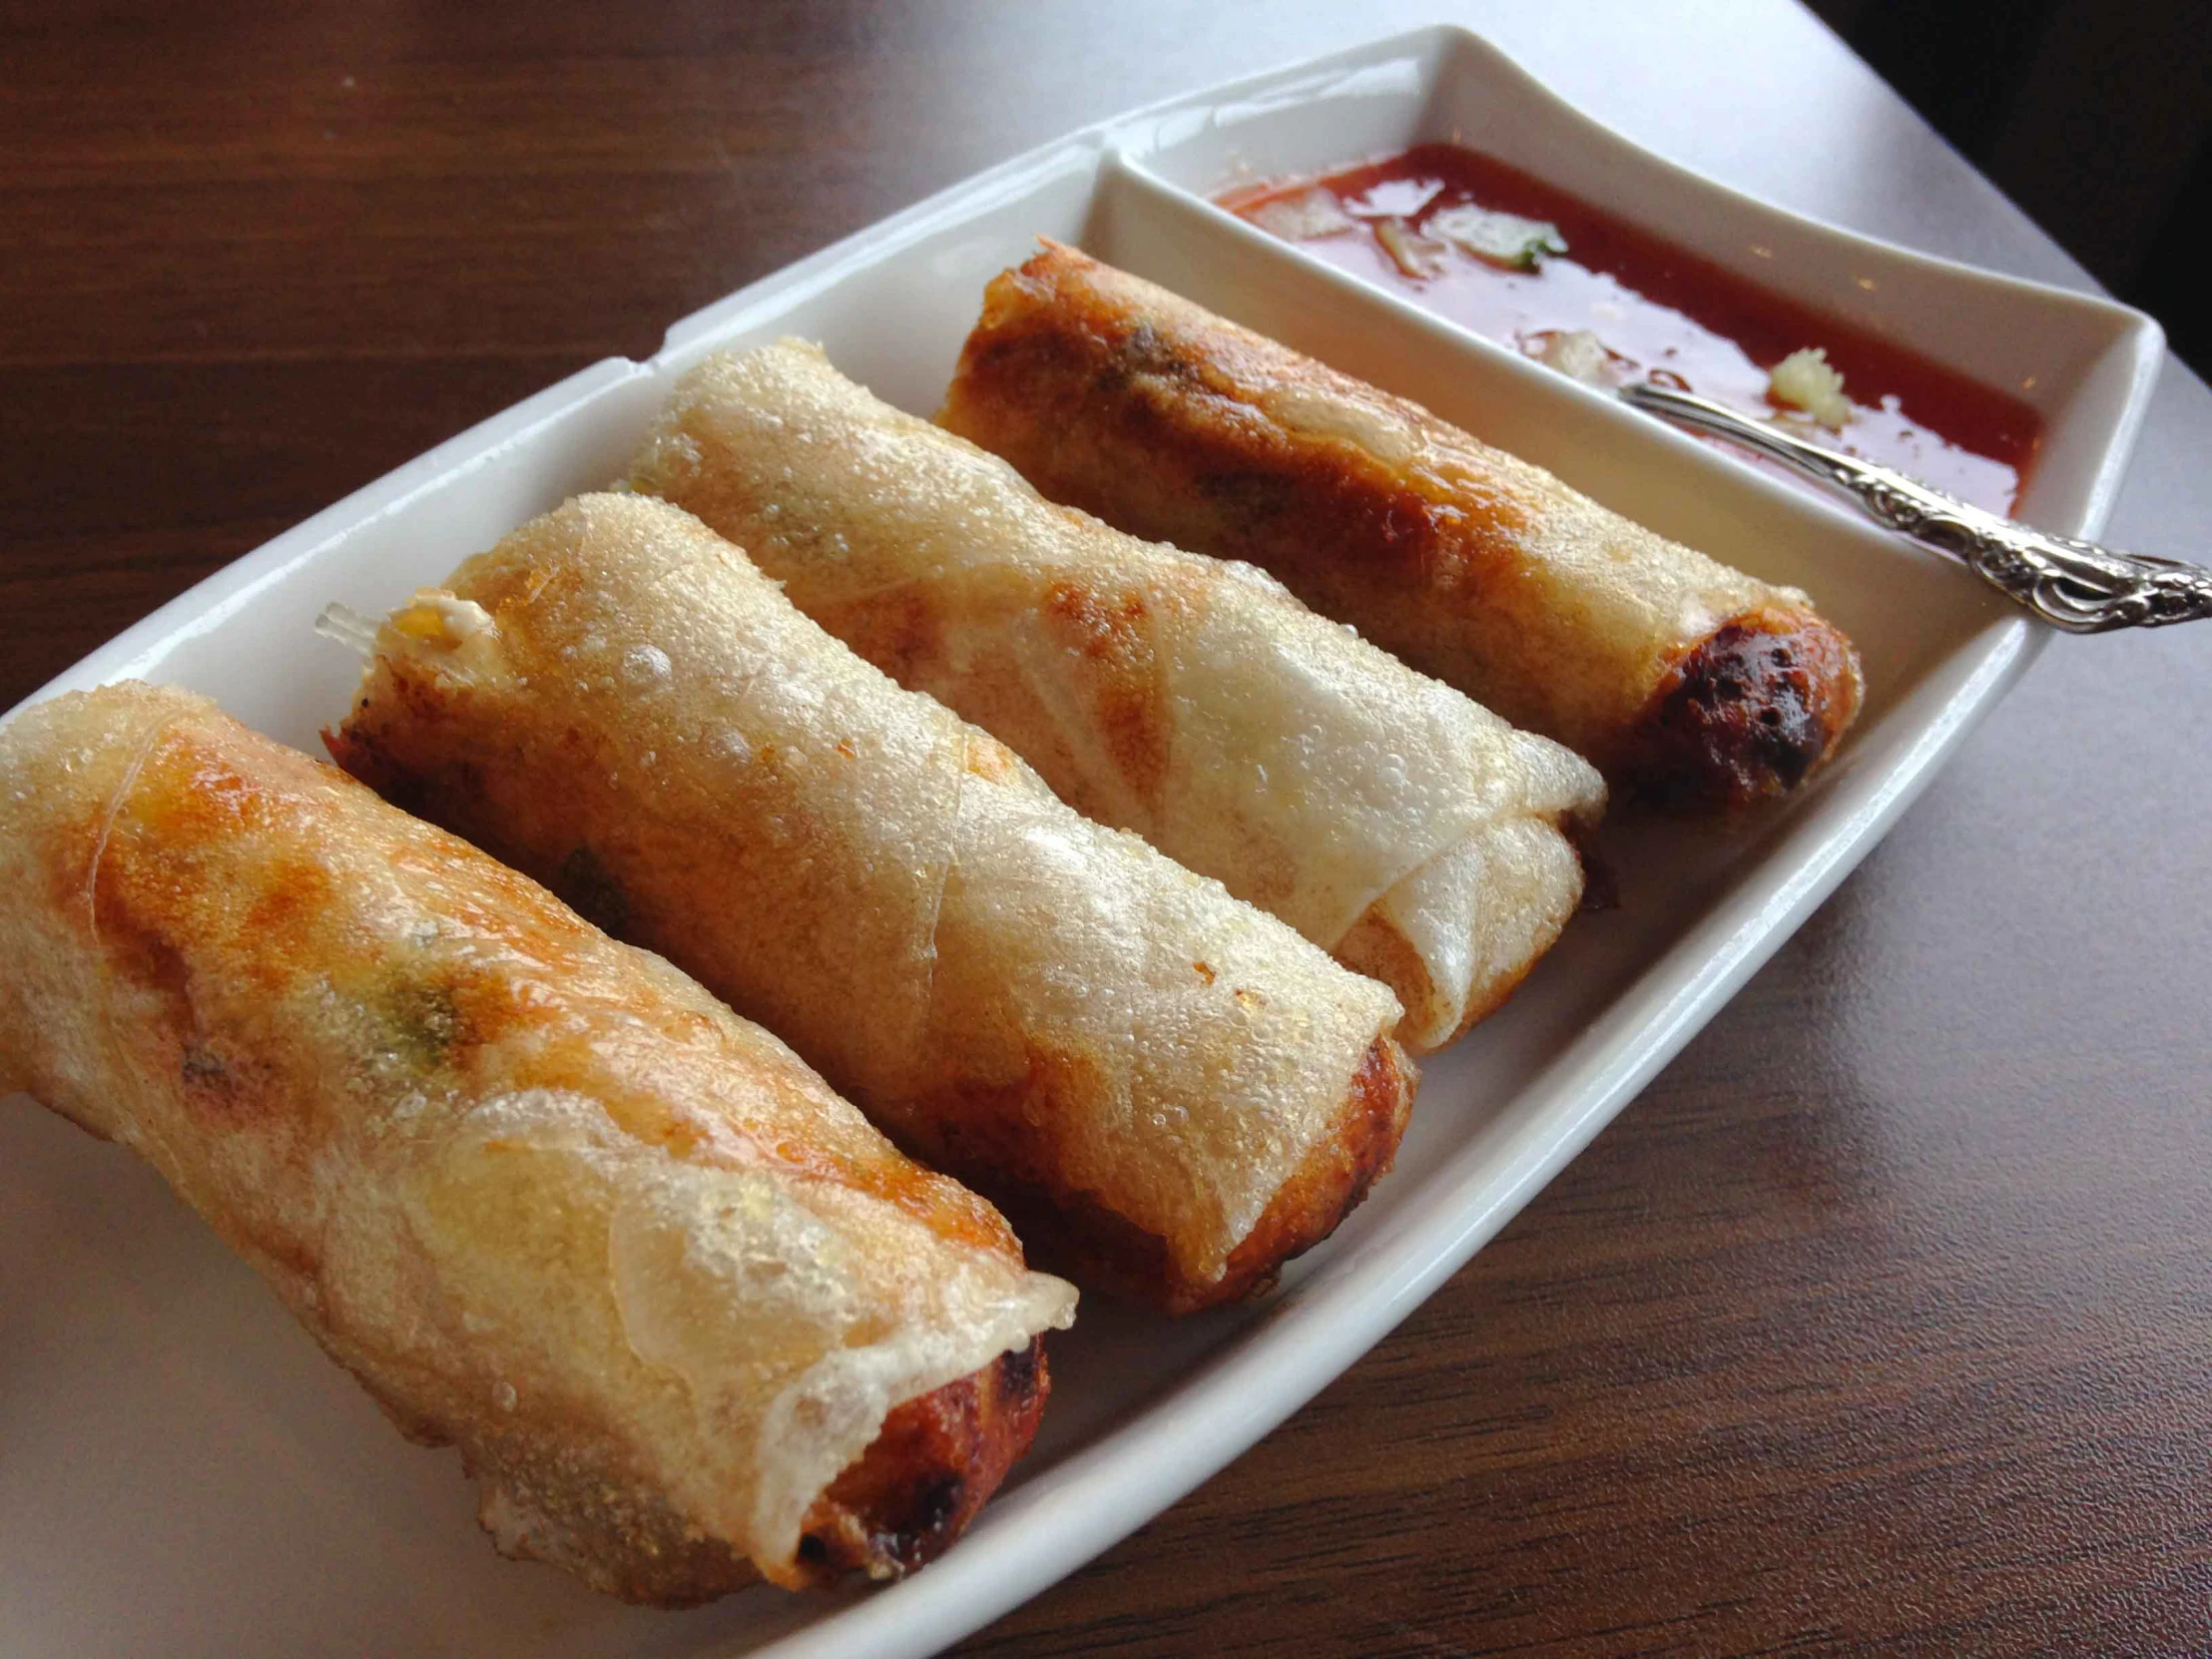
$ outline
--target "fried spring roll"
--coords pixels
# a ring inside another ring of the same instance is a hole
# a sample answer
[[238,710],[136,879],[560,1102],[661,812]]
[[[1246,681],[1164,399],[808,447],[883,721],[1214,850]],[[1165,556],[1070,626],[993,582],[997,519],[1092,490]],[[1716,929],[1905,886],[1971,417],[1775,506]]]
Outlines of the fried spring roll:
[[1588,828],[1603,809],[1601,780],[1565,748],[1523,732],[1308,610],[1262,573],[1134,538],[1044,499],[1006,463],[869,395],[805,342],[785,341],[742,356],[714,358],[686,376],[632,468],[631,483],[684,506],[748,552],[804,612],[905,686],[927,692],[1011,746],[1078,812],[1127,830],[1289,923],[1353,968],[1388,983],[1406,1010],[1396,1035],[1416,1053],[1436,1050],[1504,1000],[1574,911],[1583,886],[1579,860],[1561,827]]
[[1290,929],[1127,834],[1103,829],[1067,808],[1005,747],[921,694],[905,692],[806,618],[735,548],[678,508],[646,496],[587,495],[524,527],[378,628],[365,687],[329,747],[349,772],[531,870],[779,1032],[916,1155],[998,1197],[1031,1244],[1052,1243],[1077,1272],[1181,1312],[1267,1285],[1283,1261],[1328,1235],[1391,1158],[1414,1083],[1391,1031],[1400,1010],[1387,988],[1349,973]]
[[1799,591],[1764,584],[1605,510],[1540,469],[1481,443],[1414,404],[1331,369],[1137,278],[1050,242],[1039,256],[992,280],[939,417],[945,425],[1009,460],[1043,491],[1133,533],[1261,565],[1309,604],[1513,721],[1558,740],[1596,763],[1618,787],[1675,808],[1726,809],[1792,789],[1831,751],[1858,711],[1862,688],[1855,651]]
[[657,958],[613,942],[536,885],[320,764],[243,729],[201,698],[128,684],[31,708],[0,736],[0,1095],[21,1087],[91,1131],[137,1151],[270,1283],[309,1332],[415,1440],[457,1443],[481,1487],[481,1520],[506,1553],[545,1559],[629,1600],[688,1604],[763,1576],[796,1587],[856,1567],[882,1577],[919,1563],[954,1537],[1032,1437],[1046,1386],[1037,1335],[1071,1319],[1072,1288],[1027,1270],[1005,1222],[974,1195],[906,1160],[787,1048]]

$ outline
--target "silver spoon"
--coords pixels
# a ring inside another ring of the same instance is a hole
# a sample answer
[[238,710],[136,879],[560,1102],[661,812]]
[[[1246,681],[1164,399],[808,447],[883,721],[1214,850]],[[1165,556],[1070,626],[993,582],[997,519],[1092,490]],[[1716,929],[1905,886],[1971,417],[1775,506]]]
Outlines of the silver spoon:
[[1901,472],[1817,445],[1698,396],[1647,382],[1621,388],[1624,401],[1688,428],[1729,439],[1849,493],[1875,521],[1955,558],[2051,626],[2073,633],[2096,633],[2131,627],[2156,627],[2212,617],[2212,570],[2175,560],[2126,554],[2075,539],[2035,531],[1932,488]]

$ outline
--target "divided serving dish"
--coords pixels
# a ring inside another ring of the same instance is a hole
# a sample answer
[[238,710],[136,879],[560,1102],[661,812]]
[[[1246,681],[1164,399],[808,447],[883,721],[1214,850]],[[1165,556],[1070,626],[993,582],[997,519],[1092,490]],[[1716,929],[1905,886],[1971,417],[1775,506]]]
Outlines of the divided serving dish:
[[1727,454],[1310,259],[1207,203],[1208,192],[1448,138],[1483,149],[1760,280],[2026,398],[2047,423],[2019,516],[2057,533],[2095,535],[2111,504],[2162,353],[2156,323],[2109,301],[1970,271],[1814,224],[1683,172],[1576,114],[1473,35],[1440,27],[1370,45],[1103,123],[975,178],[677,322],[654,358],[601,362],[430,451],[216,575],[65,673],[39,696],[135,676],[194,687],[262,731],[308,750],[344,706],[359,664],[310,628],[331,600],[375,615],[531,516],[616,475],[676,376],[708,353],[793,333],[821,340],[839,369],[914,412],[933,410],[990,276],[1051,235],[1431,408],[1644,523],[1767,579],[1804,586],[1863,651],[1869,701],[1837,760],[1791,803],[1732,830],[1627,818],[1605,833],[1621,907],[1577,920],[1507,1009],[1429,1065],[1394,1175],[1267,1301],[1173,1324],[1092,1301],[1053,1352],[1054,1391],[1037,1446],[955,1550],[901,1585],[804,1598],[761,1589],[682,1615],[623,1608],[547,1568],[502,1562],[479,1534],[454,1454],[416,1452],[148,1169],[18,1098],[0,1113],[0,1250],[21,1267],[1,1280],[0,1649],[22,1655],[111,1651],[892,1655],[927,1653],[1002,1613],[1140,1525],[1268,1431],[1380,1339],[1492,1235],[1634,1095],[1864,855],[2044,644],[2044,631],[1967,575]]

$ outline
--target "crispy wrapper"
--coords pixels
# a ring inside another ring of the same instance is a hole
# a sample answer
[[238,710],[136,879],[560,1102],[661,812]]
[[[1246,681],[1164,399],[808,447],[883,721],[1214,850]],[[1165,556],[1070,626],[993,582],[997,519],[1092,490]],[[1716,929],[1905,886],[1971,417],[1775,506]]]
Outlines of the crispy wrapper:
[[912,1567],[952,1539],[1032,1436],[1046,1387],[1037,1337],[1072,1318],[1072,1288],[1024,1268],[1018,1244],[987,1203],[905,1159],[780,1041],[735,1016],[663,960],[612,941],[541,888],[321,764],[245,730],[201,698],[129,684],[34,706],[0,734],[0,874],[11,896],[0,931],[0,1092],[15,1086],[147,1159],[252,1266],[411,1438],[458,1444],[481,1489],[481,1520],[506,1552],[548,1560],[630,1600],[688,1604],[763,1577],[792,1586]]
[[1019,752],[1079,812],[1126,830],[1283,919],[1350,966],[1389,984],[1406,1010],[1396,1035],[1416,1053],[1436,1050],[1503,1001],[1577,908],[1582,868],[1565,831],[1593,826],[1605,799],[1599,776],[1564,747],[1523,732],[1311,611],[1261,571],[1139,540],[1041,497],[1010,465],[844,380],[815,346],[786,340],[741,356],[715,357],[685,376],[632,468],[631,483],[678,503],[742,546],[803,611],[905,686],[930,693]]
[[1034,260],[993,279],[939,417],[946,426],[1009,460],[1044,492],[1136,534],[1261,565],[1309,604],[1506,717],[1584,754],[1624,790],[1682,809],[1731,809],[1796,787],[1832,750],[1860,707],[1861,679],[1854,649],[1799,590],[1770,586],[1650,532],[1428,413],[1072,250],[1050,243]]
[[1349,973],[1289,928],[1126,834],[1067,809],[1003,744],[891,681],[801,614],[740,550],[676,507],[646,496],[587,495],[526,526],[384,623],[359,700],[329,745],[348,771],[537,873],[630,938],[660,950],[794,1045],[911,1151],[1000,1200],[1028,1240],[1088,1278],[1184,1311],[1269,1284],[1283,1261],[1327,1235],[1390,1159],[1413,1088],[1411,1066],[1389,1034],[1400,1010],[1387,988]]

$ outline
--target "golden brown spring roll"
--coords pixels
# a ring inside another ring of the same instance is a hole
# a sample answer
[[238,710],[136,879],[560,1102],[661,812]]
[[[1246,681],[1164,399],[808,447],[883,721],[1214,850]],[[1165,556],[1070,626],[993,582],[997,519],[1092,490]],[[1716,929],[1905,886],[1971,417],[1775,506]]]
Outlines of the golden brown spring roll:
[[1759,582],[1605,510],[1540,469],[1481,443],[1414,404],[1340,373],[1071,249],[1047,243],[1043,254],[992,280],[939,417],[946,426],[1008,459],[1045,493],[1136,534],[1261,565],[1321,613],[1353,624],[1378,645],[1594,761],[1618,787],[1674,808],[1735,807],[1794,788],[1831,751],[1858,711],[1862,687],[1854,649],[1800,591]]
[[1030,1244],[1054,1247],[1075,1273],[1182,1311],[1266,1285],[1284,1260],[1328,1235],[1391,1157],[1414,1081],[1389,1033],[1400,1011],[1386,987],[1350,974],[1290,929],[1130,836],[1078,817],[1002,745],[923,695],[904,691],[810,621],[739,551],[682,510],[646,496],[587,495],[526,526],[377,629],[366,685],[330,748],[347,770],[534,872],[779,1032],[914,1154],[999,1199]]
[[870,396],[805,342],[784,341],[741,356],[716,357],[686,375],[632,468],[631,483],[678,503],[742,546],[804,612],[905,686],[930,693],[1022,754],[1061,798],[1091,818],[1126,830],[1283,919],[1353,968],[1388,983],[1406,1010],[1396,1035],[1417,1054],[1439,1048],[1505,999],[1575,910],[1583,887],[1579,860],[1561,825],[1592,826],[1605,799],[1598,775],[1563,747],[1522,732],[1311,611],[1259,571],[1141,541],[1044,499],[1002,460]]
[[301,1323],[415,1440],[457,1443],[481,1490],[481,1520],[506,1553],[549,1560],[626,1599],[688,1604],[763,1576],[796,1587],[856,1567],[882,1577],[919,1563],[953,1538],[1031,1438],[1046,1388],[1037,1335],[1070,1321],[1072,1288],[1026,1269],[1004,1221],[977,1197],[907,1161],[775,1037],[739,1019],[664,961],[610,940],[534,883],[392,808],[331,768],[247,731],[199,697],[125,684],[32,707],[0,734],[0,1095],[16,1087],[145,1158],[277,1292]]

